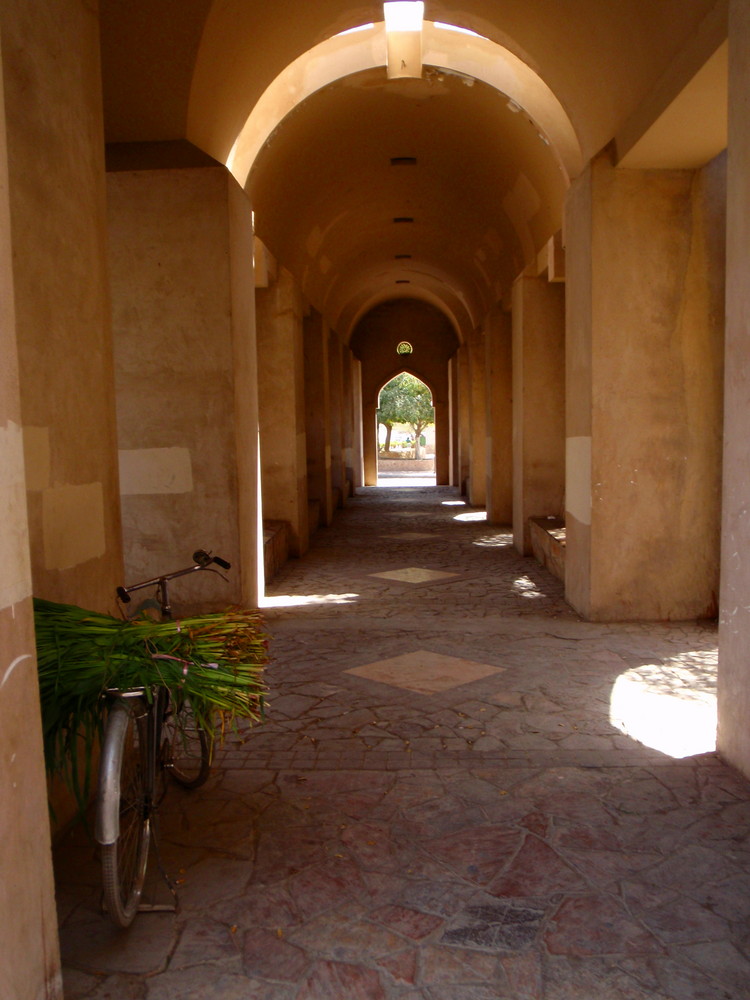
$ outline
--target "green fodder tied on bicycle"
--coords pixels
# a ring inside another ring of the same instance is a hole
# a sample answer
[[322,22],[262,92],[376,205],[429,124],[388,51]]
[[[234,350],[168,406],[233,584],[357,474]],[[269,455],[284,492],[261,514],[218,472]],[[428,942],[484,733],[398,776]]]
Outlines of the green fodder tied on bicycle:
[[148,700],[154,686],[166,686],[175,702],[188,698],[195,718],[211,739],[220,721],[222,730],[241,718],[257,722],[263,717],[264,693],[263,669],[268,661],[268,638],[258,611],[239,609],[158,623],[145,617],[125,621],[70,605],[35,599],[35,623],[46,764],[49,772],[66,774],[76,789],[80,740],[88,758],[95,735],[100,734],[106,691],[143,688]]

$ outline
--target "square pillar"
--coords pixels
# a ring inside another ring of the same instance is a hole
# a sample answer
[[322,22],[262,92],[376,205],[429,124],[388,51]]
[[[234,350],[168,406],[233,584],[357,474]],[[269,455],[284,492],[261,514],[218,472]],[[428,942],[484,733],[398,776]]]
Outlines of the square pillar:
[[343,506],[346,498],[346,479],[344,441],[344,421],[343,346],[335,331],[331,330],[329,336],[329,369],[331,436],[331,480],[335,507]]
[[[2,847],[2,875],[0,879],[0,973],[3,997],[62,999],[63,995],[50,839],[50,831],[35,644],[19,379],[10,215],[2,59],[0,47],[0,356],[3,360],[0,378],[0,491],[0,550],[3,554],[3,569],[0,581],[0,654],[2,665],[0,704],[0,843]],[[45,48],[53,39],[38,39],[31,30],[24,38],[24,46]],[[72,22],[69,62],[76,60],[79,24]],[[37,21],[29,11],[29,28]],[[88,44],[95,48],[95,39],[89,34]]]
[[513,393],[513,527],[515,548],[523,555],[532,553],[528,518],[543,516],[563,516],[565,481],[565,297],[563,284],[551,284],[546,277],[532,277],[523,275],[514,282],[512,315]]
[[186,563],[198,546],[215,552],[233,563],[228,584],[206,573],[187,578],[174,593],[175,604],[202,609],[240,601],[258,604],[257,407],[252,217],[247,197],[224,167],[111,171],[107,176],[110,228],[109,251],[115,343],[125,574],[128,581],[143,579]]
[[471,399],[469,365],[469,348],[465,343],[458,351],[456,355],[456,390],[458,422],[457,437],[458,452],[457,457],[458,486],[462,494],[469,494],[469,482],[471,451]]
[[333,503],[331,487],[330,389],[329,368],[329,328],[322,316],[314,308],[304,320],[305,398],[308,492],[309,498],[318,502],[320,522],[325,525],[330,525],[333,517]]
[[512,478],[513,469],[512,458],[512,343],[510,315],[497,304],[487,317],[485,332],[487,390],[486,395],[487,417],[487,520],[489,524],[506,525],[512,522],[513,493]]
[[750,401],[750,288],[746,277],[750,250],[750,9],[744,0],[732,0],[730,5],[729,38],[729,154],[727,185],[726,377],[725,391],[721,585],[718,691],[718,749],[725,759],[750,778],[750,659],[750,557]]
[[277,278],[270,287],[256,291],[259,405],[263,510],[264,518],[286,521],[291,528],[290,553],[298,558],[308,550],[309,540],[307,477],[307,452],[305,426],[303,319],[302,297],[291,274],[280,266]]
[[714,615],[717,597],[722,375],[723,263],[720,234],[723,230],[722,163],[712,165],[701,172],[617,170],[605,154],[593,161],[572,186],[567,205],[567,351],[566,598],[590,620],[679,620]]
[[486,458],[487,445],[486,410],[485,358],[484,338],[482,331],[474,331],[469,346],[468,354],[469,424],[469,448],[470,458],[468,482],[468,493],[469,501],[473,506],[482,507],[486,504],[487,471]]

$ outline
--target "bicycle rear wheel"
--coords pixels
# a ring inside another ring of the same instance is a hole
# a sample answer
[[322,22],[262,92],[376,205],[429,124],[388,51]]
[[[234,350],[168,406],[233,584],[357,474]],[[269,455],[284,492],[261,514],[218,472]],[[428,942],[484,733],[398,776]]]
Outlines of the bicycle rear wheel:
[[179,703],[173,702],[166,712],[162,726],[162,761],[165,768],[176,782],[185,788],[190,789],[196,788],[205,783],[210,773],[209,742],[205,730],[198,724],[188,699],[181,699]]
[[109,916],[118,927],[125,928],[131,924],[138,910],[146,874],[151,830],[150,818],[151,810],[148,775],[147,706],[140,698],[117,701],[109,713],[102,747],[99,793],[97,808],[97,838],[101,845],[104,902]]

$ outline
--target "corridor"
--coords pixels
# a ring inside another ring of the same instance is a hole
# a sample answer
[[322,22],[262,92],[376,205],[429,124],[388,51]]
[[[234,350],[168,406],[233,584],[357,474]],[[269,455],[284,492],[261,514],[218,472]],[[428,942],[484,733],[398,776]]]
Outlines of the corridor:
[[318,530],[304,559],[290,561],[269,588],[267,613],[273,653],[267,723],[251,732],[227,735],[208,785],[193,794],[171,787],[162,809],[161,847],[164,864],[178,882],[179,912],[141,914],[128,932],[115,932],[100,912],[95,852],[79,829],[59,847],[55,860],[66,1000],[606,1000],[741,1000],[750,996],[750,864],[748,784],[702,745],[701,725],[711,718],[716,638],[713,626],[675,624],[590,624],[565,605],[559,581],[514,550],[510,533],[491,526],[450,487],[368,488],[358,490],[329,528]]

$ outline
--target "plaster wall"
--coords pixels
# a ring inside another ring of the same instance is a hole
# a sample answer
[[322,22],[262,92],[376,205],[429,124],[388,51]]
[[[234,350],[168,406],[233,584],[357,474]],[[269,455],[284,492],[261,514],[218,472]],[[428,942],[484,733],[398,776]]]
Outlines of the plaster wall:
[[330,393],[328,351],[329,328],[322,316],[313,309],[305,318],[303,327],[305,379],[305,420],[307,447],[308,496],[320,503],[320,522],[330,526],[333,516],[333,505],[331,485],[331,456]]
[[591,619],[683,619],[714,615],[717,601],[722,377],[724,181],[723,158],[699,172],[615,170],[605,154],[575,184],[568,203],[567,462],[567,519],[566,592],[572,605]]
[[487,410],[487,523],[507,525],[512,522],[513,497],[512,492],[513,455],[512,438],[512,340],[511,317],[498,304],[488,315],[485,326],[487,390],[486,398]]
[[563,284],[552,284],[544,277],[532,277],[523,275],[514,282],[512,319],[513,391],[513,526],[515,547],[522,554],[531,554],[531,539],[528,518],[540,516],[561,516],[564,510],[565,466],[565,296]]
[[256,294],[257,317],[258,373],[263,508],[264,517],[288,522],[290,529],[290,554],[301,557],[307,550],[309,539],[307,493],[307,448],[305,426],[303,319],[303,302],[295,281],[286,269],[280,267],[276,280],[266,289],[259,289]]
[[[232,252],[245,256],[246,275],[252,289],[250,231],[239,199],[230,197],[231,178],[223,168],[120,171],[108,175],[109,237],[122,498],[122,526],[125,554],[125,581],[133,582],[188,565],[195,550],[202,547],[232,562],[228,584],[212,574],[196,574],[174,586],[174,607],[207,609],[242,599],[238,502],[237,419],[234,390],[234,363],[240,361],[245,382],[251,382],[247,344],[236,359],[232,322],[252,324],[251,304],[240,280],[232,281],[232,267],[243,268]],[[244,481],[252,481],[253,417],[245,415],[244,446],[249,452]],[[245,565],[250,593],[254,588],[252,569]],[[246,404],[252,415],[252,398]]]
[[747,264],[750,257],[750,7],[741,0],[734,0],[730,8],[729,107],[730,149],[727,200],[726,371],[721,596],[719,633],[718,726],[718,747],[723,757],[750,777],[750,671],[748,657],[750,642],[750,447],[750,290],[747,279]]
[[34,593],[47,598],[109,611],[122,573],[110,319],[106,272],[106,236],[102,112],[100,100],[99,28],[96,7],[81,0],[52,0],[42,6],[9,0],[0,9],[3,49],[13,270],[22,414],[28,448],[28,517]]
[[27,518],[13,283],[3,83],[0,74],[0,357],[4,358],[0,371],[0,550],[4,554],[0,588],[0,845],[0,996],[21,1000],[63,1000],[50,846],[50,837],[34,639],[31,573]]

